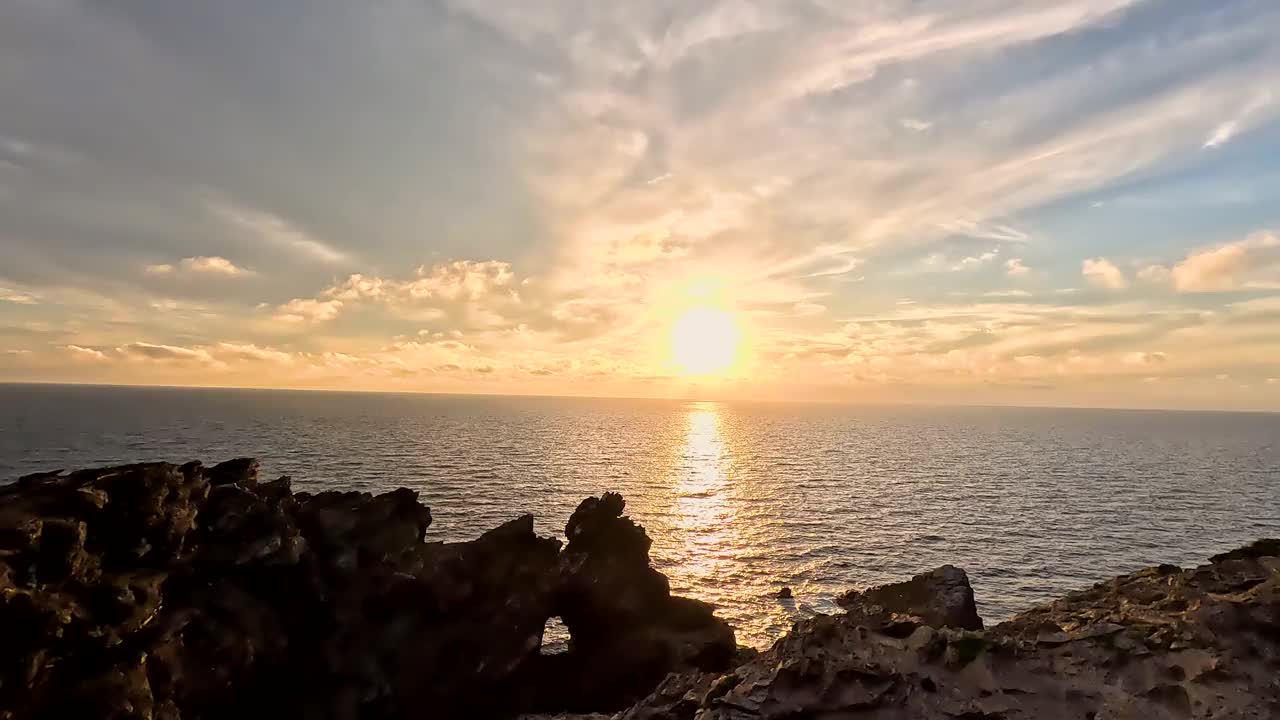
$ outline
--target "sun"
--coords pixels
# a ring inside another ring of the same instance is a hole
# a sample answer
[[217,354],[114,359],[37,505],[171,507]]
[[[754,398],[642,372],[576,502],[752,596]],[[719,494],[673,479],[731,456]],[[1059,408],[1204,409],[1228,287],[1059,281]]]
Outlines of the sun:
[[727,372],[737,363],[742,343],[742,332],[736,317],[728,311],[716,307],[702,306],[687,310],[676,318],[671,329],[671,351],[674,364],[685,375],[709,375]]

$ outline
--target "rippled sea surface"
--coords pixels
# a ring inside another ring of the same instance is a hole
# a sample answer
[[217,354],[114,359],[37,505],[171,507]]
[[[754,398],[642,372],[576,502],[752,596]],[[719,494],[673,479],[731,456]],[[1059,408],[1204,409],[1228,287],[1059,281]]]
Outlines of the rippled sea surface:
[[[431,536],[461,541],[525,512],[536,514],[539,533],[558,536],[580,499],[611,489],[625,494],[628,511],[654,538],[653,559],[678,592],[711,601],[736,626],[740,643],[765,646],[804,615],[835,610],[832,597],[846,589],[894,581],[948,562],[967,569],[988,622],[1109,576],[1165,561],[1188,566],[1259,536],[1280,536],[1280,415],[1001,408],[887,408],[654,401],[0,385],[0,482],[34,471],[146,460],[218,460],[247,455],[261,458],[265,474],[291,474],[298,489],[353,488],[377,492],[403,486],[418,490],[435,516]],[[782,585],[794,588],[793,603],[771,598]]]

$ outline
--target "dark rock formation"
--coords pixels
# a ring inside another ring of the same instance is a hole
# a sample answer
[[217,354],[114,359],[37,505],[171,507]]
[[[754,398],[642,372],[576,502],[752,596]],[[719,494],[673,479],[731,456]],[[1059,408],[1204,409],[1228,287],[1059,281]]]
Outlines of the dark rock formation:
[[[694,669],[723,670],[734,649],[733,632],[703,604],[670,596],[665,578],[648,566],[648,536],[621,513],[624,503],[616,494],[586,501],[569,523],[569,548],[535,534],[531,515],[514,520],[467,543],[424,543],[431,516],[409,489],[376,496],[354,492],[293,493],[288,478],[259,483],[256,462],[237,460],[215,466],[151,464],[27,477],[0,489],[0,716],[10,718],[453,718],[510,717],[521,711],[618,708],[649,691],[667,672]],[[562,616],[574,635],[570,652],[556,659],[539,654],[546,619]]]
[[1215,557],[1212,563],[1189,571],[1165,565],[1118,578],[1025,613],[983,632],[958,629],[973,620],[967,582],[955,568],[943,568],[903,583],[847,596],[849,614],[804,620],[769,651],[725,674],[691,673],[671,675],[646,699],[619,716],[619,720],[742,720],[817,718],[1024,720],[1146,720],[1171,718],[1280,718],[1280,557],[1274,556],[1280,545],[1273,539]]
[[622,514],[626,503],[619,494],[609,493],[583,501],[566,524],[567,547],[561,555],[553,613],[561,618],[572,637],[568,653],[544,658],[539,686],[545,698],[538,705],[577,710],[621,709],[648,693],[675,667],[723,672],[731,665],[736,648],[733,630],[714,617],[712,607],[697,600],[671,596],[667,578],[650,566],[648,554],[651,543],[643,528]]
[[967,630],[982,630],[983,623],[977,612],[973,591],[965,571],[950,565],[946,565],[915,577],[906,582],[886,585],[863,591],[852,591],[837,598],[836,602],[851,616],[863,623],[898,632],[908,632],[921,625],[957,628]]

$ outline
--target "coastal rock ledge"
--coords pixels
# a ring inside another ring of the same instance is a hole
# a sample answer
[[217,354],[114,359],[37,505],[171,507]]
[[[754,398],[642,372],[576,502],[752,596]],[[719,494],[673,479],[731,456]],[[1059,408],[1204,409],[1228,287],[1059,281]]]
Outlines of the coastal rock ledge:
[[[30,476],[0,488],[0,718],[155,718],[503,718],[523,712],[612,711],[626,708],[674,671],[728,671],[737,650],[733,631],[704,602],[671,596],[666,578],[650,566],[647,533],[623,514],[625,501],[615,493],[585,500],[567,523],[568,544],[535,535],[532,515],[516,519],[466,543],[423,542],[432,513],[406,488],[376,496],[358,492],[293,493],[288,477],[259,483],[257,462],[244,458],[209,467],[158,463]],[[544,626],[559,616],[571,635],[568,653],[542,654]]]
[[[672,596],[666,578],[650,566],[646,531],[624,515],[625,501],[614,493],[584,500],[564,528],[568,544],[535,535],[532,516],[521,517],[464,543],[425,542],[432,515],[413,491],[293,493],[288,477],[259,483],[257,462],[243,458],[211,467],[157,463],[29,476],[0,488],[0,720],[35,718],[343,718],[587,718],[625,720],[846,720],[856,718],[1002,720],[1212,718],[1280,718],[1280,540],[1263,540],[1190,570],[1163,565],[1107,581],[984,630],[964,571],[948,565],[906,581],[840,597],[845,613],[802,621],[764,654],[737,649],[732,631],[704,602]],[[567,653],[543,654],[543,627],[558,616],[571,635]]]

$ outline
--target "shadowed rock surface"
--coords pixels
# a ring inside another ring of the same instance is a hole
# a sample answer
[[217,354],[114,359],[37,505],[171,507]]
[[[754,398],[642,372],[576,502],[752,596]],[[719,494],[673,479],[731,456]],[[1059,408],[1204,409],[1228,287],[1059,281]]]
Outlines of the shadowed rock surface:
[[1268,540],[1214,558],[1211,564],[1188,570],[1163,565],[1120,577],[1021,614],[984,632],[960,629],[973,620],[971,592],[961,570],[945,567],[907,582],[845,596],[850,613],[800,622],[767,652],[725,674],[691,673],[671,675],[645,700],[618,716],[620,720],[894,719],[1043,720],[1144,720],[1172,718],[1280,718],[1280,557],[1275,556],[1280,543]]
[[850,617],[864,624],[892,633],[896,627],[900,631],[909,631],[920,625],[975,630],[983,630],[983,621],[978,615],[972,588],[965,572],[957,567],[946,565],[915,577],[906,582],[885,585],[862,591],[852,591],[839,597],[836,601]]
[[[288,478],[259,483],[256,461],[236,460],[215,466],[148,464],[26,477],[0,490],[0,718],[412,718],[510,717],[523,710],[620,709],[649,691],[667,673],[684,669],[725,670],[735,649],[733,632],[703,604],[670,596],[665,577],[649,567],[647,535],[624,515],[621,496],[587,499],[569,522],[569,547],[535,534],[532,515],[518,518],[467,543],[424,543],[432,515],[412,491],[293,493]],[[554,658],[539,654],[546,619],[562,615],[574,635],[569,652]]]

